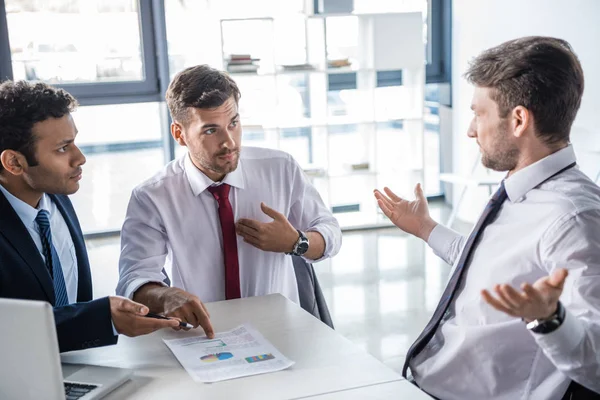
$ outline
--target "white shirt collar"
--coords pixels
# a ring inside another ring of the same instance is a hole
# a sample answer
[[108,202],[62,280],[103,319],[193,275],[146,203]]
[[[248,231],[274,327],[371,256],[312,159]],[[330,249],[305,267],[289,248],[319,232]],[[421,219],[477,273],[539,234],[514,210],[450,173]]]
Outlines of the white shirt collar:
[[222,182],[214,182],[195,166],[191,160],[189,153],[186,153],[184,157],[184,169],[191,188],[195,196],[197,196],[211,186],[225,183],[240,189],[244,189],[243,163],[241,157],[239,159],[237,168],[232,172],[226,175]]
[[45,209],[50,215],[50,199],[44,192],[37,208],[32,207],[28,204],[10,193],[7,189],[0,185],[0,190],[4,195],[26,227],[33,227],[38,213],[40,210]]
[[505,187],[508,197],[511,202],[519,201],[524,195],[558,172],[576,161],[575,151],[570,143],[568,146],[530,165],[523,169],[518,171],[505,180]]

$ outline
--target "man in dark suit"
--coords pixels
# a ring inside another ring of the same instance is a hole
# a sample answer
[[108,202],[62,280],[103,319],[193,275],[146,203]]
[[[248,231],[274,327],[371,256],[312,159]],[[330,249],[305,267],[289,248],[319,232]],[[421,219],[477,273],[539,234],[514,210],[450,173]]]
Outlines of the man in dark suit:
[[131,336],[146,334],[165,327],[178,327],[178,321],[146,318],[148,307],[125,298],[113,296],[92,300],[92,284],[89,262],[79,221],[68,196],[78,190],[85,158],[74,142],[77,132],[71,114],[77,105],[76,100],[66,92],[41,83],[13,82],[8,81],[0,84],[0,297],[48,301],[53,305],[60,352],[116,344],[119,333]]

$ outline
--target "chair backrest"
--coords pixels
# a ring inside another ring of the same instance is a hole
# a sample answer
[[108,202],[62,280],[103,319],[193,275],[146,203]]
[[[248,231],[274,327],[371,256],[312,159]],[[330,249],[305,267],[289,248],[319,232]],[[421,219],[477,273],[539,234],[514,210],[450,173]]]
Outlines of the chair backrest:
[[329,310],[324,297],[312,264],[305,261],[302,257],[292,256],[293,264],[297,281],[298,288],[301,307],[314,316],[333,329],[334,327]]

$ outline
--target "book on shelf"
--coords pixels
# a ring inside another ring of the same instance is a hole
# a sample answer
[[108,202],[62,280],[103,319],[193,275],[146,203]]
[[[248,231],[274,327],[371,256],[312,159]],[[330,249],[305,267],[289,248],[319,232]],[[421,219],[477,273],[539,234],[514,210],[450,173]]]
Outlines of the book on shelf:
[[305,63],[301,64],[287,64],[281,65],[282,69],[285,71],[308,71],[315,70],[315,66],[311,64]]
[[251,59],[244,60],[234,59],[226,60],[226,62],[230,65],[248,65],[261,60],[258,58],[253,58]]
[[228,64],[227,67],[227,71],[230,72],[236,73],[243,72],[257,72],[259,66],[254,64]]
[[368,171],[370,166],[369,162],[359,162],[361,163],[356,163],[350,164],[350,169],[353,171]]
[[327,173],[326,174],[326,170],[322,167],[312,165],[308,165],[303,168],[303,170],[307,176],[312,177],[325,177]]
[[256,73],[259,67],[256,63],[261,60],[258,58],[254,58],[249,54],[231,54],[228,59],[225,60],[227,72],[238,73]]
[[337,68],[348,67],[352,65],[352,62],[347,58],[344,58],[340,59],[331,59],[327,61],[327,64],[329,68]]
[[249,60],[252,58],[250,54],[230,54],[229,57],[230,60]]

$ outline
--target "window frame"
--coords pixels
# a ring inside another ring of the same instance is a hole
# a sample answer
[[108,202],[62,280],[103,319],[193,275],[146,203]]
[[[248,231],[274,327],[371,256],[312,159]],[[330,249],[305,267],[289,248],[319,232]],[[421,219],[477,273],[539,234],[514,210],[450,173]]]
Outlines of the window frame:
[[[161,101],[160,90],[160,82],[158,76],[157,53],[155,49],[157,41],[156,36],[155,20],[153,10],[157,2],[138,0],[138,6],[140,33],[140,43],[142,51],[142,62],[144,74],[144,79],[137,81],[76,83],[53,83],[52,85],[66,90],[76,98],[82,106]],[[13,79],[12,58],[10,47],[10,37],[8,29],[5,0],[0,0],[0,61],[0,80]]]
[[451,0],[428,0],[430,9],[428,25],[431,39],[428,42],[428,53],[432,55],[426,66],[426,83],[451,83],[451,52],[452,30],[452,9]]
[[12,70],[12,63],[9,39],[8,32],[8,28],[6,14],[6,6],[4,0],[0,0],[0,81],[12,79],[13,75]]

